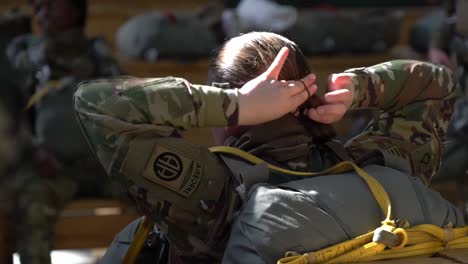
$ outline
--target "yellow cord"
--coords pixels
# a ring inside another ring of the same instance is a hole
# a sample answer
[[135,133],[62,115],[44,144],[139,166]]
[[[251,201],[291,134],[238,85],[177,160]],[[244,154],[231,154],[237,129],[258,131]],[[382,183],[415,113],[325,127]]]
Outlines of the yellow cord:
[[259,158],[247,152],[236,148],[225,146],[217,146],[209,148],[209,150],[214,153],[219,153],[228,154],[239,157],[254,164],[266,163],[269,169],[277,171],[281,173],[298,176],[316,176],[332,174],[338,174],[350,171],[355,170],[361,178],[363,178],[370,188],[373,194],[380,206],[386,216],[385,221],[390,221],[391,206],[390,199],[384,189],[377,180],[353,163],[349,161],[344,161],[332,167],[320,172],[299,172],[286,169],[270,164]]
[[138,228],[133,241],[132,242],[124,258],[123,263],[124,264],[134,264],[138,256],[138,255],[143,247],[146,240],[149,234],[153,227],[153,223],[149,218],[145,216],[143,221]]
[[[386,217],[381,226],[373,231],[358,237],[321,250],[300,255],[293,252],[286,252],[286,256],[277,261],[278,264],[292,264],[347,263],[411,257],[416,256],[430,256],[445,249],[451,249],[468,248],[468,227],[451,228],[453,227],[441,228],[435,225],[425,224],[416,226],[409,228],[397,228],[394,221],[391,218],[391,200],[383,187],[378,181],[352,162],[346,161],[321,172],[314,173],[293,171],[281,168],[267,163],[269,168],[282,173],[299,176],[314,176],[330,174],[337,174],[353,170],[363,179],[365,180],[376,200],[383,211]],[[265,163],[266,162],[251,154],[235,148],[222,146],[218,146],[209,149],[213,152],[233,155],[241,158],[254,164]],[[388,248],[385,244],[373,241],[374,233],[382,230],[395,234],[399,239],[400,243],[392,248]]]

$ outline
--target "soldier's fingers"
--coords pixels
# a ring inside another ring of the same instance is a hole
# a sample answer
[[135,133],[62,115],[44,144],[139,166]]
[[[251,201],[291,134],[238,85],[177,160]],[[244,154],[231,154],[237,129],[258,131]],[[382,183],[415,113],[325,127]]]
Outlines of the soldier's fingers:
[[312,95],[317,91],[317,86],[315,85],[311,85],[313,86],[306,87],[306,89],[302,88],[302,91],[290,97],[291,104],[291,108],[294,109],[295,109],[300,105],[303,103]]
[[266,76],[274,79],[277,80],[283,66],[287,58],[289,53],[289,49],[287,47],[283,47],[278,54],[273,62],[270,66],[264,73]]
[[318,114],[321,115],[341,115],[345,113],[346,111],[346,106],[342,103],[337,103],[335,104],[328,104],[320,106],[316,108]]
[[295,82],[288,83],[287,89],[287,94],[293,96],[304,91],[305,91],[308,93],[308,97],[312,96],[317,90],[317,85],[313,84],[311,85],[307,85],[302,81],[293,81]]
[[317,122],[328,124],[338,121],[343,116],[341,115],[337,115],[331,114],[333,115],[325,114],[327,115],[322,114],[318,114],[316,109],[312,108],[309,108],[307,113],[308,117],[313,120]]
[[309,86],[315,83],[316,79],[316,75],[314,74],[310,74],[300,80],[307,86]]
[[329,103],[348,102],[353,100],[352,92],[347,89],[341,89],[326,93],[324,97],[325,101],[325,102]]
[[295,95],[305,90],[307,93],[308,91],[308,97],[309,97],[316,93],[317,87],[314,83],[316,78],[314,74],[309,74],[309,75],[297,81],[292,81],[288,83],[288,88],[289,86],[288,93],[291,95]]
[[307,116],[311,119],[315,121],[319,122],[320,116],[317,112],[318,111],[314,108],[309,108],[307,111]]
[[333,91],[345,88],[351,86],[353,84],[351,76],[347,75],[349,74],[341,73],[343,74],[333,74],[329,76],[329,80],[328,82],[330,91]]

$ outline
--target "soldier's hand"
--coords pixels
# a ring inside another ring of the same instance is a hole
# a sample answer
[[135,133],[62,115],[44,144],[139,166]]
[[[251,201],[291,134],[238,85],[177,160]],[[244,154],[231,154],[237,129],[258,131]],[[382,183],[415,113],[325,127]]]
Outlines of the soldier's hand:
[[338,74],[332,74],[329,79],[328,86],[328,92],[324,96],[324,104],[315,108],[309,108],[307,114],[311,119],[321,123],[330,124],[339,121],[344,115],[350,107],[353,101],[354,95],[354,89],[352,77],[352,74],[346,73],[342,73]]
[[299,81],[286,81],[278,80],[278,77],[289,52],[288,48],[283,47],[269,68],[262,74],[256,78],[246,83],[239,91],[239,125],[254,125],[270,121],[279,118],[288,113],[293,112],[312,95],[316,93],[317,87],[314,83],[316,75],[310,74]]

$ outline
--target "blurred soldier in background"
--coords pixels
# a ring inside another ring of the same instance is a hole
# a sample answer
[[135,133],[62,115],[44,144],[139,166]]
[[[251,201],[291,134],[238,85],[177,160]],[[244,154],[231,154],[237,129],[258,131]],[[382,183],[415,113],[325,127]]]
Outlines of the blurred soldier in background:
[[12,41],[7,50],[9,61],[20,74],[22,78],[15,78],[17,88],[26,100],[21,105],[30,111],[30,125],[34,140],[35,149],[32,154],[33,166],[31,170],[25,165],[17,172],[23,176],[15,176],[15,180],[24,177],[29,178],[21,186],[17,198],[18,239],[17,244],[22,263],[50,263],[50,255],[54,226],[58,216],[65,203],[74,197],[90,197],[111,196],[116,190],[106,182],[105,172],[91,154],[78,126],[73,112],[72,97],[76,84],[84,80],[106,76],[119,75],[121,72],[103,40],[99,38],[90,39],[84,34],[87,15],[87,0],[31,0],[32,5],[43,36],[23,35]]
[[[468,60],[468,20],[466,14],[468,11],[468,0],[451,0],[446,2],[447,18],[441,26],[435,33],[429,52],[430,61],[445,65],[453,69],[464,95],[457,103],[455,107],[455,111],[448,132],[448,143],[446,148],[445,156],[440,171],[435,177],[435,181],[444,181],[455,180],[463,199],[462,206],[465,207],[468,200],[468,167],[465,161],[468,154]],[[465,217],[468,216],[466,208],[463,208],[465,213]]]
[[[31,18],[28,16],[23,14],[16,10],[8,10],[7,12],[0,16],[0,48],[4,54],[4,50],[10,41],[14,38],[19,35],[26,34],[31,32]],[[2,58],[2,63],[6,62],[4,55]]]

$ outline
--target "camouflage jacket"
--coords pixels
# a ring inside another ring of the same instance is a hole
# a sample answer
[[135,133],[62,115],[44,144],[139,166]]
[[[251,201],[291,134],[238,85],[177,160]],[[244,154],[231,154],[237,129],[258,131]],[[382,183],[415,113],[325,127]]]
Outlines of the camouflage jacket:
[[[238,110],[236,90],[191,84],[183,79],[174,77],[147,79],[121,77],[85,82],[79,85],[74,97],[75,111],[84,133],[92,149],[110,176],[124,185],[128,192],[146,216],[150,216],[163,231],[167,231],[169,241],[185,256],[193,256],[202,252],[218,260],[222,254],[229,223],[233,218],[231,204],[236,195],[231,195],[233,185],[228,179],[229,172],[220,158],[203,146],[192,144],[179,137],[180,131],[198,127],[236,126]],[[449,71],[442,67],[427,63],[405,60],[388,62],[366,68],[352,69],[355,92],[353,108],[374,107],[381,109],[381,113],[366,131],[349,141],[345,147],[350,156],[357,161],[373,156],[377,150],[384,156],[394,156],[384,161],[407,160],[406,170],[427,182],[439,167],[444,139],[458,90]],[[406,168],[395,164],[398,169]]]

